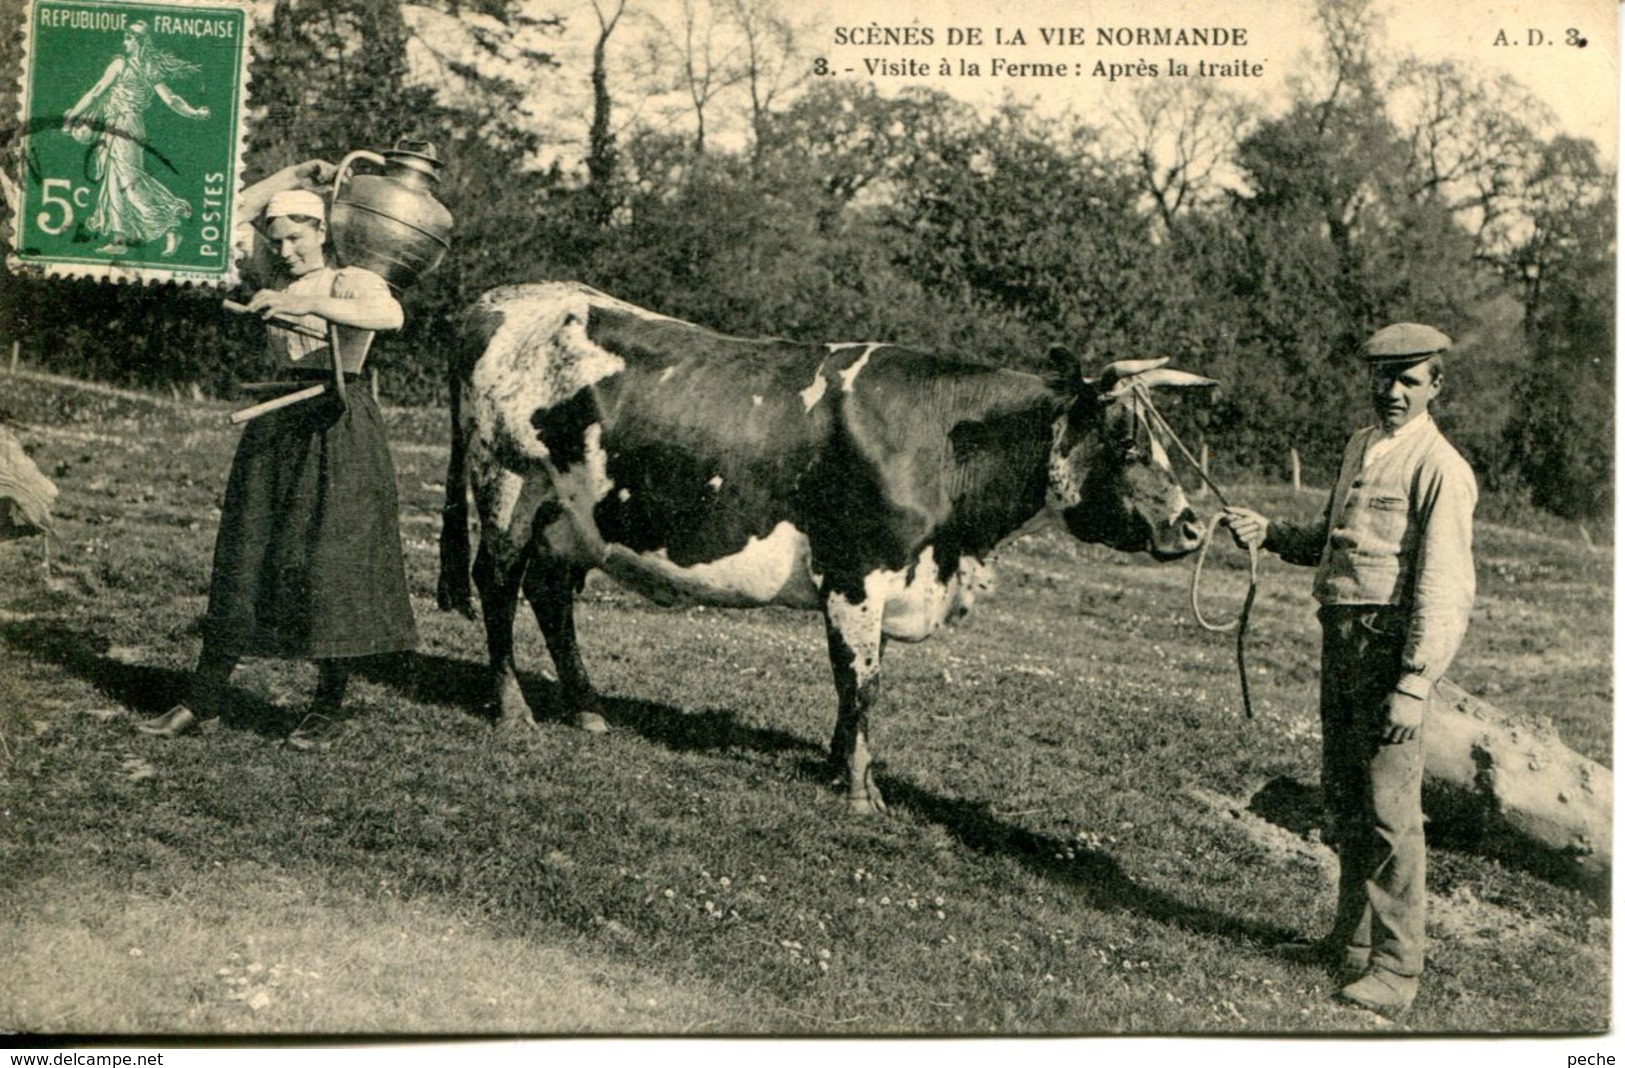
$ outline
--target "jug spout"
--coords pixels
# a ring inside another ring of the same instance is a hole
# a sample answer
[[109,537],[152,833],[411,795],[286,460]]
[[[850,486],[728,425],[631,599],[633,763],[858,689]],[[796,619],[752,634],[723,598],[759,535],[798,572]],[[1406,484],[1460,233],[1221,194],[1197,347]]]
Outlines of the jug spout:
[[426,189],[438,183],[442,164],[432,143],[427,141],[408,139],[400,139],[394,148],[382,153],[386,161],[385,173],[407,184]]

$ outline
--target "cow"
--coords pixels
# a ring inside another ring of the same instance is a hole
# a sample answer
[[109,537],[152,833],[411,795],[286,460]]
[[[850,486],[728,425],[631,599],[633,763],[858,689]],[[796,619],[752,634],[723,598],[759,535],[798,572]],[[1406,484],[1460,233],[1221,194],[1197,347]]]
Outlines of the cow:
[[1151,387],[1214,386],[1210,379],[1164,367],[1165,359],[1116,362],[1090,381],[1072,355],[1057,346],[1046,377],[881,343],[814,344],[732,337],[637,307],[580,284],[550,281],[487,291],[464,315],[453,377],[453,441],[441,549],[440,604],[473,615],[469,584],[468,479],[481,525],[474,570],[488,642],[491,692],[499,725],[534,726],[514,672],[513,629],[519,592],[529,600],[555,665],[560,691],[578,726],[597,732],[606,727],[577,645],[572,600],[593,568],[660,603],[746,607],[778,605],[821,611],[839,700],[830,756],[856,812],[879,812],[886,806],[873,774],[868,736],[886,640],[921,641],[964,613],[987,581],[989,556],[1004,543],[1056,516],[1076,538],[1169,561],[1196,549],[1204,536],[1144,412]]

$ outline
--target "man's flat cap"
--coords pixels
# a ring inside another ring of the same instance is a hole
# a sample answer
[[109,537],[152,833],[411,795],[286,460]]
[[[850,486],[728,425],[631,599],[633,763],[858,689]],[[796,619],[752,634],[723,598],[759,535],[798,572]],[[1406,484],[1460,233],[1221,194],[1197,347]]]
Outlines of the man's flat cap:
[[1383,328],[1371,336],[1364,345],[1363,358],[1369,363],[1414,362],[1449,349],[1453,343],[1447,335],[1433,327],[1415,323],[1396,323]]

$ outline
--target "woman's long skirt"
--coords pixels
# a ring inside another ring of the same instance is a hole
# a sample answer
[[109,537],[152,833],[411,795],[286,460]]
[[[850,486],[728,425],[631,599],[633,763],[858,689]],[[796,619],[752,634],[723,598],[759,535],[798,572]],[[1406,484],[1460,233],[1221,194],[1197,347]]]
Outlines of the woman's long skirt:
[[215,551],[208,609],[203,628],[205,647],[218,655],[320,659],[408,651],[415,646],[415,625],[407,594],[399,530],[396,482],[380,413],[365,389],[349,390],[347,410],[330,393],[263,416],[247,424],[229,475]]

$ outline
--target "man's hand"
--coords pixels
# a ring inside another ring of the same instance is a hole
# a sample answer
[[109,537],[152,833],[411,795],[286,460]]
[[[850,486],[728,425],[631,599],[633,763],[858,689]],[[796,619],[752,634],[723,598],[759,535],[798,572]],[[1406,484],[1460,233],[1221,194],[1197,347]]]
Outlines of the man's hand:
[[1228,527],[1237,546],[1248,551],[1262,547],[1269,528],[1269,520],[1259,513],[1246,508],[1230,507],[1224,511],[1224,524]]
[[1384,707],[1386,722],[1381,734],[1381,741],[1385,744],[1400,744],[1416,738],[1423,722],[1427,706],[1427,700],[1394,690],[1385,700]]

